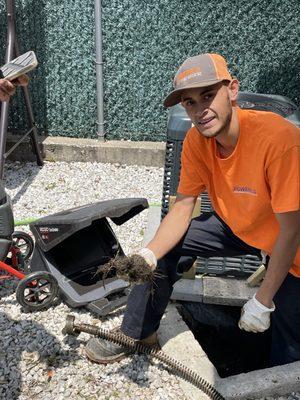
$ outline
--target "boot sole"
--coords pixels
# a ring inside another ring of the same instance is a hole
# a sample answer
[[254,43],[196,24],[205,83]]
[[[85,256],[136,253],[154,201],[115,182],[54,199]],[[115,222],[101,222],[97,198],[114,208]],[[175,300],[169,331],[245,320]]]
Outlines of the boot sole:
[[98,364],[104,364],[102,365],[111,364],[117,362],[119,362],[129,356],[132,353],[123,353],[117,356],[111,356],[110,358],[102,359],[98,359],[96,358],[90,353],[86,350],[86,357],[91,361]]

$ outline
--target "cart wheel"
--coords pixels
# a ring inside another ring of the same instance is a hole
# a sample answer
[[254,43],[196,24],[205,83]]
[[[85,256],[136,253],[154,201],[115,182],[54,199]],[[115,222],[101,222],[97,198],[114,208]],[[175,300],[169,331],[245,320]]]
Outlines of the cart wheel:
[[28,275],[20,281],[17,287],[16,294],[16,298],[20,305],[28,309],[33,310],[39,310],[44,309],[50,306],[58,295],[59,289],[57,281],[55,277],[51,274],[47,272],[35,272]]
[[28,261],[28,260],[32,254],[34,247],[34,242],[31,236],[28,234],[24,232],[20,231],[14,231],[12,235],[13,245],[19,249],[22,255],[24,261]]

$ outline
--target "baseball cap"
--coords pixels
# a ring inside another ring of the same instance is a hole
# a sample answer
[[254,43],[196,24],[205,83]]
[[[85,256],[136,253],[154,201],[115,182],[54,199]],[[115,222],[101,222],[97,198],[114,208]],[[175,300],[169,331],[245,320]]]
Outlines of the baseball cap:
[[181,101],[181,94],[184,89],[195,88],[199,88],[212,85],[225,80],[233,80],[229,72],[226,60],[220,54],[206,53],[188,58],[183,63],[179,68],[175,76],[173,83],[174,89],[164,100],[164,106],[169,107],[173,106]]

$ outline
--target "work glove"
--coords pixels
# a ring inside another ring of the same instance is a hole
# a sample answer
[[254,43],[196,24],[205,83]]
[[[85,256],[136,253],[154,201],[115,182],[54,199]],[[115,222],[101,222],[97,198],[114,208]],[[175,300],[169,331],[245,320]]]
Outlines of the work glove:
[[266,330],[270,327],[270,317],[271,313],[275,310],[275,306],[274,302],[271,308],[266,307],[257,300],[254,293],[254,295],[243,307],[241,311],[241,316],[238,324],[239,328],[249,332],[255,332],[253,333],[262,332]]
[[147,263],[148,264],[149,264],[153,272],[157,266],[157,261],[156,257],[152,251],[153,250],[151,250],[147,248],[143,248],[141,249],[134,254],[137,254],[144,258]]

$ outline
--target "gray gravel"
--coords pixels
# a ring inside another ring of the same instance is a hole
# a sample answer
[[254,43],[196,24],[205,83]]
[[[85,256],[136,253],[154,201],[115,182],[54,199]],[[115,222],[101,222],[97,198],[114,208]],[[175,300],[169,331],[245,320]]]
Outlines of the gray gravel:
[[[18,280],[1,281],[0,292],[0,400],[29,400],[33,399],[54,400],[68,399],[81,400],[145,399],[150,400],[186,400],[180,387],[178,378],[169,373],[158,363],[143,356],[136,355],[111,365],[104,366],[91,363],[85,358],[84,347],[90,335],[82,334],[77,338],[63,336],[61,332],[67,315],[71,312],[77,320],[110,329],[119,325],[122,319],[123,309],[117,310],[108,317],[100,319],[85,309],[71,309],[62,303],[46,311],[30,313],[23,312],[16,301],[14,293]],[[101,200],[126,197],[146,197],[150,203],[159,203],[161,199],[163,174],[163,168],[112,165],[95,163],[46,163],[41,169],[33,163],[15,163],[7,163],[4,179],[7,191],[12,198],[15,219],[19,220],[31,217],[39,217],[73,207]],[[126,254],[140,247],[147,221],[148,211],[146,210],[120,227],[112,226]],[[292,394],[279,399],[296,399],[300,397]],[[29,232],[28,226],[21,229]]]
[[[18,280],[1,282],[0,291],[1,300],[0,311],[0,398],[4,400],[23,400],[40,399],[47,400],[74,399],[78,400],[139,399],[160,400],[185,399],[177,379],[166,371],[160,364],[149,360],[146,356],[134,356],[118,363],[106,366],[94,364],[87,361],[84,352],[84,346],[90,335],[82,334],[77,338],[65,338],[61,333],[67,315],[71,312],[80,321],[110,329],[119,325],[122,319],[123,309],[119,309],[107,318],[99,319],[84,308],[74,310],[63,304],[42,312],[24,313],[16,301],[14,291]],[[33,163],[7,163],[5,175],[5,186],[12,199],[15,219],[19,220],[31,217],[38,217],[73,207],[102,200],[126,197],[146,197],[151,204],[161,202],[163,170],[159,168],[114,165],[94,163],[46,163],[41,169]],[[140,247],[147,220],[148,211],[146,210],[120,227],[112,226],[126,254]],[[28,226],[21,229],[29,232]]]

